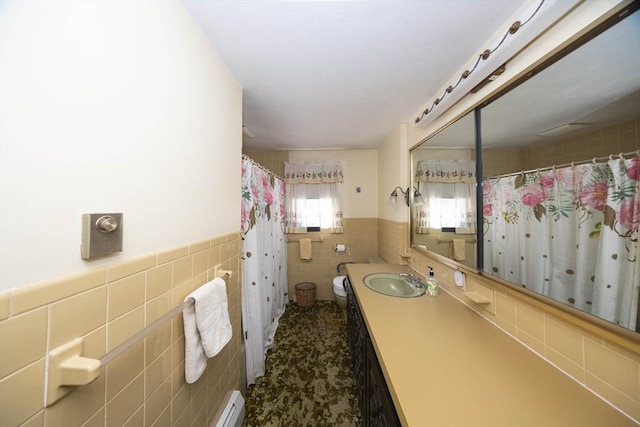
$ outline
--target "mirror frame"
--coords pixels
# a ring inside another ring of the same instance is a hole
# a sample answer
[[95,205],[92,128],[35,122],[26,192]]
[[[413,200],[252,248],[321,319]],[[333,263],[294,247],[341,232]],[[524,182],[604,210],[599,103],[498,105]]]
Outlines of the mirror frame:
[[[410,196],[410,220],[409,229],[410,247],[415,251],[454,269],[475,274],[503,286],[508,294],[514,297],[526,300],[539,308],[552,311],[557,316],[587,330],[596,332],[608,339],[626,348],[631,348],[633,343],[640,344],[640,331],[633,331],[535,292],[512,283],[484,271],[484,257],[482,229],[478,226],[476,239],[478,243],[476,249],[477,269],[471,268],[434,252],[418,247],[414,242],[413,228],[415,219],[413,195]],[[413,159],[413,151],[463,117],[474,112],[476,176],[476,205],[482,206],[482,191],[478,191],[482,185],[482,134],[481,109],[541,72],[553,64],[615,25],[628,16],[640,9],[640,2],[632,2],[622,10],[609,17],[563,48],[538,62],[530,71],[508,83],[503,87],[458,114],[434,132],[414,145],[409,149],[410,177],[409,181],[412,185],[415,174]],[[477,225],[482,223],[482,209],[477,209]],[[636,352],[640,347],[633,348]]]

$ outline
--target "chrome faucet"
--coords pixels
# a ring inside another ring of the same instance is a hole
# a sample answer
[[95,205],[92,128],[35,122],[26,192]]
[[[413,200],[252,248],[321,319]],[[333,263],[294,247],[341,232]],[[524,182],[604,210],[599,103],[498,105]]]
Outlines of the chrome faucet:
[[403,278],[409,279],[410,283],[415,287],[419,289],[423,286],[421,282],[419,277],[415,277],[413,273],[399,273],[399,276]]

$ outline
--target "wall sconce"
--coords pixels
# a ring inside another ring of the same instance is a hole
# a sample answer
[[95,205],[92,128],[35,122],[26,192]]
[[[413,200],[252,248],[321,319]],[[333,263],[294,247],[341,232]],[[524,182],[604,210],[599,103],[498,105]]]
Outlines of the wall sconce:
[[[398,196],[397,192],[398,188],[404,196],[406,205],[409,206],[409,187],[405,190],[398,186],[392,192],[389,197],[388,202],[389,205],[396,205],[397,203]],[[413,186],[414,194],[414,198],[417,198],[422,196],[422,195],[415,186],[414,188]]]
[[398,196],[397,192],[398,188],[404,196],[406,205],[409,206],[409,188],[405,191],[400,187],[396,187],[392,192],[389,197],[388,204],[392,205],[396,205],[397,203]]
[[413,187],[414,191],[414,195],[413,193],[414,199],[414,203],[416,206],[421,205],[423,205],[425,202],[424,198],[422,197],[422,193],[415,187]]

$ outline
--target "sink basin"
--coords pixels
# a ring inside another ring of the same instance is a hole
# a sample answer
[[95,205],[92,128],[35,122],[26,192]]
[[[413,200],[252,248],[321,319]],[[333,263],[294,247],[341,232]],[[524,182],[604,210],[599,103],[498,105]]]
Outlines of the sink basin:
[[402,277],[397,273],[373,273],[364,277],[363,281],[368,288],[379,293],[389,296],[404,298],[409,298],[421,296],[425,293],[424,287],[417,288],[406,279]]

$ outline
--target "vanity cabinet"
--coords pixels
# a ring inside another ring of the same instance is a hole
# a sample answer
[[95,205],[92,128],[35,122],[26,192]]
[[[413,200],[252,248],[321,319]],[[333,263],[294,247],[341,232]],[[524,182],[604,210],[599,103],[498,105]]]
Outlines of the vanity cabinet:
[[359,306],[348,278],[344,281],[347,294],[347,337],[352,356],[353,367],[358,393],[359,403],[362,414],[362,425],[366,427],[391,426],[401,426],[380,365]]

